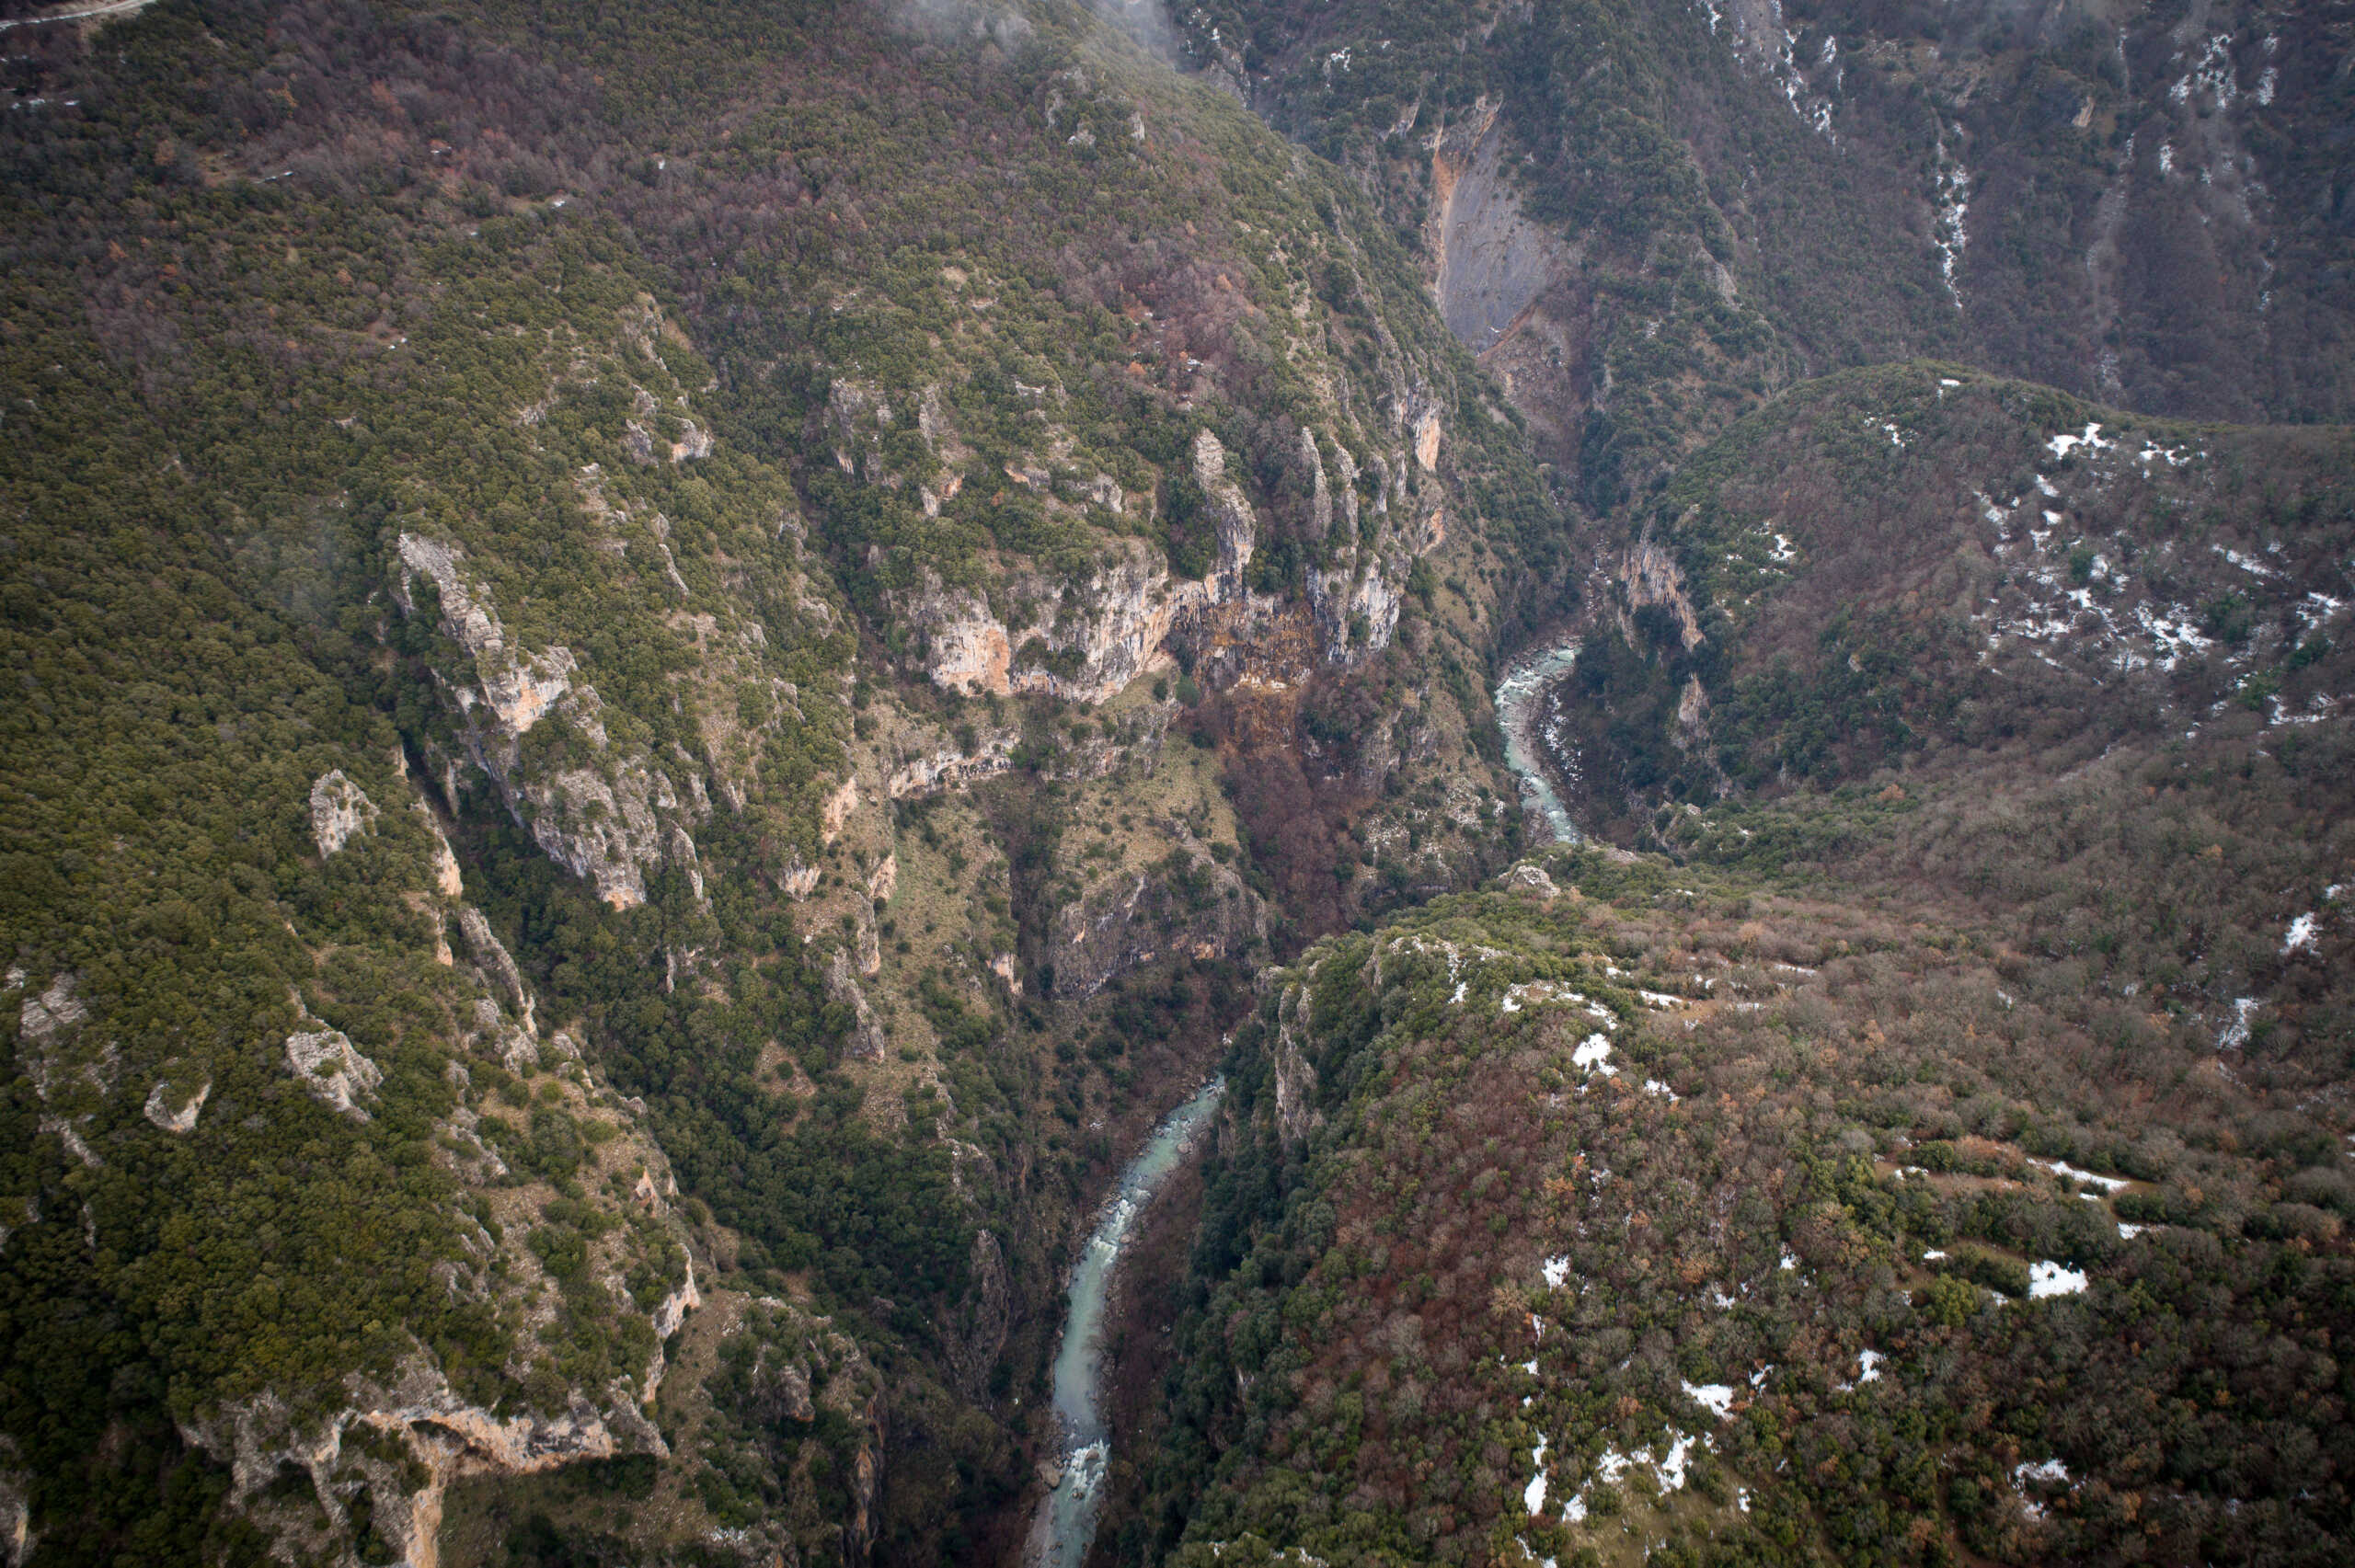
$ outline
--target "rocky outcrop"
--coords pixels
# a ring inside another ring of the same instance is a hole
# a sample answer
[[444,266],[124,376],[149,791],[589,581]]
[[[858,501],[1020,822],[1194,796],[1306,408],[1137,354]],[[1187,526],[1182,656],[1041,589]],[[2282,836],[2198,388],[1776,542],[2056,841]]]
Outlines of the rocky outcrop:
[[[1366,528],[1358,494],[1361,472],[1348,446],[1333,442],[1340,484],[1329,486],[1316,440],[1304,430],[1303,457],[1311,473],[1320,535],[1328,528],[1321,513],[1329,488],[1338,488],[1339,508],[1326,563],[1307,573],[1307,595],[1323,660],[1339,668],[1387,648],[1396,630],[1407,584],[1418,559],[1439,548],[1448,537],[1447,511],[1431,488],[1411,498],[1404,483],[1407,452],[1372,458],[1378,482],[1371,507],[1376,527]],[[1435,472],[1443,428],[1437,410],[1411,401],[1402,423],[1411,439],[1413,462],[1426,472]]]
[[[528,1475],[580,1460],[668,1451],[659,1432],[641,1413],[626,1383],[618,1384],[603,1405],[577,1396],[562,1412],[500,1414],[460,1399],[439,1372],[415,1361],[389,1387],[354,1377],[345,1407],[315,1422],[303,1421],[278,1395],[269,1392],[181,1427],[183,1439],[232,1469],[231,1508],[244,1511],[277,1540],[281,1553],[317,1554],[349,1532],[351,1505],[364,1490],[370,1496],[373,1521],[408,1568],[437,1568],[443,1495],[450,1482],[470,1475]],[[289,1468],[308,1474],[317,1508],[285,1507],[266,1494]],[[383,1438],[411,1462],[387,1462]],[[363,1444],[348,1441],[363,1431],[378,1440]]]
[[1272,1059],[1277,1119],[1280,1134],[1289,1143],[1300,1143],[1324,1120],[1313,1103],[1317,1082],[1316,1072],[1300,1050],[1299,1036],[1306,1030],[1301,1013],[1307,1003],[1304,987],[1289,987],[1278,1004],[1278,1040]]
[[[1190,453],[1194,479],[1213,519],[1218,547],[1212,568],[1203,581],[1177,580],[1151,547],[1132,538],[1114,542],[1086,579],[1061,583],[1036,572],[1015,573],[986,595],[971,588],[948,588],[934,575],[896,607],[902,617],[925,634],[925,670],[935,684],[968,694],[1038,693],[1090,705],[1107,701],[1145,673],[1169,665],[1166,644],[1184,622],[1213,608],[1247,603],[1246,572],[1256,548],[1257,522],[1250,502],[1226,470],[1226,454],[1216,436],[1206,430],[1197,433]],[[1106,475],[1090,494],[1116,510],[1126,499]],[[1011,622],[992,606],[994,601],[1029,608]]]
[[[1320,566],[1308,572],[1307,617],[1315,647],[1295,658],[1287,640],[1301,611],[1248,589],[1259,523],[1216,434],[1199,430],[1189,452],[1192,476],[1217,544],[1210,569],[1200,581],[1178,580],[1150,546],[1130,538],[1109,544],[1088,578],[1059,584],[1037,573],[1015,573],[985,595],[973,588],[948,589],[933,577],[897,606],[904,619],[924,630],[925,672],[937,684],[968,694],[1038,693],[1083,704],[1099,704],[1184,653],[1205,680],[1223,686],[1250,674],[1292,683],[1308,676],[1316,661],[1341,667],[1385,648],[1394,635],[1413,562],[1445,542],[1448,523],[1435,488],[1410,501],[1406,482],[1409,463],[1435,472],[1442,432],[1439,413],[1409,392],[1395,421],[1399,449],[1373,460],[1378,477],[1371,505],[1381,525],[1362,526],[1359,465],[1347,444],[1302,430],[1302,461],[1311,479],[1311,530],[1326,543]],[[1000,769],[978,757],[952,770],[916,769],[892,780],[894,795],[967,782]],[[1323,453],[1329,445],[1338,474],[1327,471]]]
[[1011,771],[1011,753],[1020,738],[1017,731],[1008,730],[977,735],[971,750],[955,747],[930,749],[902,756],[890,771],[886,784],[891,799],[913,798],[945,789],[959,788]]
[[[529,1374],[563,1333],[553,1281],[531,1242],[540,1223],[568,1223],[545,1209],[554,1195],[545,1186],[510,1181],[494,1153],[459,1169],[477,1186],[449,1214],[460,1247],[433,1267],[438,1287],[484,1305],[501,1327],[507,1394],[497,1402],[454,1387],[430,1348],[414,1345],[391,1373],[285,1371],[287,1379],[253,1397],[201,1410],[182,1424],[183,1437],[231,1469],[229,1507],[268,1536],[279,1561],[348,1563],[362,1512],[408,1568],[435,1568],[445,1491],[461,1479],[529,1476],[571,1463],[638,1454],[670,1459],[669,1446],[646,1413],[665,1370],[666,1344],[703,1304],[704,1291],[678,1220],[662,1199],[676,1193],[666,1159],[622,1112],[643,1109],[588,1089],[569,1103],[619,1138],[600,1140],[606,1170],[640,1176],[636,1196],[600,1185],[575,1197],[617,1222],[589,1230],[586,1272],[563,1285],[565,1299],[612,1331],[644,1323],[652,1347],[643,1371],[550,1381]],[[435,1149],[460,1156],[460,1144],[479,1144],[465,1062],[451,1061],[446,1071],[461,1104],[436,1129]],[[341,1037],[307,1020],[305,1033],[327,1037],[297,1047],[315,1059],[312,1076],[364,1077]],[[523,1038],[485,997],[477,1005],[512,1040]],[[546,1047],[569,1054],[574,1047],[558,1030]],[[290,1493],[290,1471],[310,1483]]]
[[886,1054],[887,1037],[853,970],[853,958],[848,949],[835,951],[827,969],[827,992],[830,999],[850,1010],[854,1021],[846,1045],[847,1053],[856,1059],[880,1061]]
[[779,1419],[801,1424],[814,1421],[816,1414],[808,1368],[798,1362],[767,1356],[765,1345],[755,1371],[754,1394],[762,1411],[773,1420]]
[[[810,1540],[823,1539],[821,1559],[855,1565],[867,1562],[877,1536],[888,1413],[882,1377],[850,1336],[788,1302],[766,1298],[747,1301],[731,1321],[724,1306],[714,1310],[730,1342],[751,1341],[749,1376],[739,1384],[735,1413],[742,1427],[765,1432],[806,1426],[826,1412],[840,1419],[835,1428],[849,1438],[849,1452],[832,1445],[836,1483],[847,1490],[849,1507],[812,1488],[806,1466],[777,1474],[773,1504],[731,1546],[747,1562],[808,1562]],[[752,1444],[726,1453],[706,1445],[705,1457],[731,1473],[765,1469],[776,1459],[775,1450],[757,1437]],[[722,1356],[730,1360],[742,1354],[731,1345]]]
[[1544,867],[1522,862],[1502,874],[1498,880],[1507,890],[1528,893],[1546,903],[1559,896],[1559,890]]
[[[23,1568],[39,1539],[30,1527],[29,1502],[32,1478],[26,1472],[16,1471],[0,1471],[0,1554],[5,1554],[7,1568]],[[15,1458],[15,1443],[0,1438],[9,1458]]]
[[1524,218],[1515,185],[1502,163],[1508,137],[1498,125],[1500,104],[1482,99],[1465,120],[1431,136],[1432,201],[1426,227],[1427,253],[1435,259],[1433,287],[1442,319],[1458,339],[1480,353],[1501,340],[1556,278],[1560,258],[1560,243]]
[[[1546,445],[1576,440],[1577,421],[1593,391],[1586,383],[1591,360],[1592,304],[1580,278],[1584,240],[1548,232],[1527,219],[1514,175],[1511,129],[1499,115],[1501,104],[1482,97],[1465,116],[1439,127],[1422,140],[1430,155],[1430,200],[1425,210],[1422,251],[1426,277],[1444,324],[1499,380]],[[1417,455],[1428,471],[1426,430],[1417,429]]]
[[88,1020],[87,1006],[78,996],[79,976],[69,973],[57,976],[44,991],[27,997],[19,1008],[18,1039],[43,1048]]
[[909,622],[925,630],[925,671],[936,684],[968,694],[1038,693],[1091,705],[1112,698],[1140,676],[1168,663],[1163,646],[1178,614],[1200,597],[1200,584],[1173,584],[1167,570],[1140,541],[1124,541],[1118,557],[1077,584],[1054,585],[1031,574],[1017,575],[1002,587],[1002,597],[1046,606],[1034,619],[1012,627],[992,611],[988,599],[971,589],[944,589],[935,578],[903,607]]
[[143,1114],[147,1120],[164,1131],[184,1136],[195,1128],[201,1108],[213,1086],[208,1078],[190,1093],[183,1095],[175,1093],[175,1086],[167,1081],[158,1081],[152,1088],[143,1107]]
[[1621,617],[1622,635],[1631,646],[1641,646],[1641,640],[1626,612],[1649,606],[1662,607],[1674,618],[1682,645],[1689,652],[1704,640],[1680,567],[1671,554],[1647,532],[1623,554],[1615,576],[1626,603]]
[[650,1318],[658,1339],[668,1340],[678,1333],[688,1312],[702,1306],[703,1299],[695,1282],[692,1255],[687,1262],[685,1277],[682,1285],[658,1303]]
[[[601,717],[602,704],[593,687],[580,679],[574,654],[560,645],[529,653],[514,646],[484,591],[466,578],[457,547],[416,534],[400,534],[394,596],[406,612],[418,612],[419,578],[434,584],[441,627],[471,660],[471,685],[436,670],[460,712],[462,736],[469,756],[498,785],[511,812],[554,861],[594,886],[600,898],[616,909],[644,902],[646,873],[665,864],[691,819],[671,778],[646,756],[613,742]],[[545,721],[561,724],[573,764],[537,773],[524,764],[523,738]]]
[[981,1399],[1005,1339],[1010,1322],[1011,1292],[1003,1252],[992,1230],[978,1229],[969,1252],[968,1271],[973,1290],[943,1336],[952,1372],[959,1388],[969,1398]]
[[1131,541],[1117,561],[1099,567],[1083,583],[1064,587],[1051,595],[1052,612],[1039,624],[1010,630],[990,617],[960,624],[950,642],[963,662],[946,679],[936,665],[935,681],[970,690],[1039,693],[1091,704],[1109,700],[1143,674],[1168,663],[1162,646],[1195,585],[1173,585],[1165,566],[1150,559],[1146,546]]
[[310,1093],[332,1109],[364,1124],[371,1116],[357,1101],[382,1083],[382,1070],[358,1050],[341,1031],[324,1028],[290,1034],[285,1042],[285,1053],[292,1070]]
[[619,910],[645,901],[644,873],[664,864],[671,835],[665,829],[681,806],[668,776],[638,760],[626,760],[603,772],[580,767],[557,773],[538,787],[527,783],[523,790],[543,811],[531,822],[534,836],[549,856],[575,876],[594,883],[601,899]]
[[1343,552],[1338,565],[1308,574],[1310,608],[1318,629],[1322,654],[1327,663],[1340,667],[1386,648],[1395,634],[1403,606],[1405,589],[1415,560],[1444,541],[1445,513],[1436,509],[1418,519],[1408,532],[1389,535],[1379,547],[1354,546]]
[[464,893],[463,874],[455,856],[431,807],[420,799],[415,806],[428,827],[431,842],[431,857],[436,890],[444,897],[456,898]]
[[[85,1129],[92,1129],[100,1105],[114,1086],[122,1067],[114,1042],[88,1027],[90,1010],[80,995],[81,976],[70,972],[57,976],[40,993],[28,995],[20,1005],[17,1054],[18,1065],[31,1084],[45,1111],[37,1123],[41,1132],[58,1137],[67,1151],[87,1168],[98,1168],[105,1163],[87,1140]],[[10,970],[11,988],[27,983],[22,970]]]
[[1256,520],[1249,503],[1237,483],[1227,474],[1225,449],[1214,434],[1204,429],[1196,434],[1191,452],[1195,480],[1214,517],[1217,545],[1216,563],[1203,586],[1206,600],[1214,604],[1233,601],[1246,595],[1245,577],[1256,550]]
[[1710,704],[1706,692],[1697,674],[1691,674],[1681,694],[1676,715],[1676,727],[1671,738],[1679,750],[1689,750],[1706,745],[1709,736],[1706,718]]
[[478,964],[488,978],[509,993],[526,1036],[537,1039],[534,997],[514,961],[479,910],[470,905],[460,908],[459,922]]
[[322,859],[337,853],[353,836],[372,829],[379,811],[363,791],[339,769],[324,773],[313,785],[308,797],[314,838]]

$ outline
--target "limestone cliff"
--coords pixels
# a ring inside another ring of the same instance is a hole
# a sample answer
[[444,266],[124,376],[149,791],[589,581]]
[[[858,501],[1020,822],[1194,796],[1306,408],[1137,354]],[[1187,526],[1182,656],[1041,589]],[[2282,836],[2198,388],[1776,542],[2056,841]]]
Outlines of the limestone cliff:
[[[463,670],[435,670],[459,713],[459,734],[468,759],[496,784],[510,810],[552,859],[595,886],[599,897],[616,909],[644,902],[646,874],[670,860],[676,830],[695,821],[670,776],[642,750],[610,739],[596,689],[581,678],[572,650],[559,644],[527,652],[510,638],[485,588],[463,571],[464,553],[454,545],[406,532],[399,538],[393,597],[406,612],[419,612],[419,578],[433,584],[440,626],[465,657]],[[544,724],[561,733],[567,755],[577,748],[581,760],[570,766],[534,767],[526,758],[524,738]]]

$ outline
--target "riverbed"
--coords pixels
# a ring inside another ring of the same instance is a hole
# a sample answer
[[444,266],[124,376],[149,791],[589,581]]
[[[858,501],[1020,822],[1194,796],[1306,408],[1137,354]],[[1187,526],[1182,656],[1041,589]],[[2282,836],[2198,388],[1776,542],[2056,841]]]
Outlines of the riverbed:
[[1556,690],[1576,666],[1577,643],[1538,648],[1514,660],[1495,688],[1494,703],[1504,738],[1508,763],[1518,778],[1524,809],[1549,830],[1554,841],[1576,844],[1583,838],[1553,785],[1546,765],[1556,750],[1547,732]]
[[1123,1171],[1072,1272],[1065,1326],[1052,1368],[1052,1403],[1059,1427],[1059,1449],[1052,1489],[1040,1503],[1023,1555],[1030,1568],[1079,1568],[1092,1542],[1102,1501],[1102,1484],[1111,1451],[1111,1434],[1104,1415],[1105,1333],[1112,1277],[1130,1230],[1217,1109],[1224,1090],[1223,1079],[1215,1077],[1158,1123],[1151,1138]]

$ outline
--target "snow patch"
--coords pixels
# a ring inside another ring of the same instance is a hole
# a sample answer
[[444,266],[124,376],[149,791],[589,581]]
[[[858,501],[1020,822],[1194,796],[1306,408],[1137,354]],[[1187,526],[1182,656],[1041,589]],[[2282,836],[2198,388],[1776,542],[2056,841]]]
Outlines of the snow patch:
[[2082,1270],[2072,1270],[2056,1262],[2047,1260],[2031,1264],[2029,1270],[2029,1299],[2035,1299],[2085,1292],[2088,1285],[2087,1276]]
[[2217,1042],[2217,1050],[2239,1049],[2248,1042],[2251,1032],[2251,1016],[2262,1004],[2261,999],[2243,996],[2234,1001],[2234,1018],[2220,1034]]
[[2063,1162],[2030,1160],[2028,1162],[2051,1171],[2059,1175],[2073,1179],[2082,1184],[2099,1185],[2106,1191],[2114,1195],[2131,1185],[2130,1180],[2102,1175],[2074,1167]]
[[1941,129],[1936,143],[1936,211],[1933,230],[1933,242],[1938,251],[1940,274],[1956,309],[1963,309],[1963,300],[1959,289],[1959,267],[1968,244],[1967,220],[1970,190],[1970,173],[1959,162],[1948,159]]
[[2103,439],[2099,433],[2102,428],[2099,422],[2088,423],[2081,434],[2057,434],[2046,443],[2047,450],[2057,459],[2066,458],[2074,448],[2082,445],[2094,452],[2108,449],[2117,443]]

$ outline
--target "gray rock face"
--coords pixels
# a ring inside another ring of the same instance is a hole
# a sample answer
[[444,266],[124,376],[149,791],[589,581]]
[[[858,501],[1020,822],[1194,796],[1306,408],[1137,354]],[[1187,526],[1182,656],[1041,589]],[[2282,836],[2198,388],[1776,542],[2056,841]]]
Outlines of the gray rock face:
[[39,1537],[31,1530],[29,1504],[32,1477],[22,1471],[0,1471],[0,1555],[5,1555],[8,1568],[21,1568],[29,1557]]
[[946,589],[935,581],[902,607],[906,619],[927,633],[926,670],[936,685],[968,693],[1037,692],[1086,704],[1106,702],[1164,659],[1162,646],[1178,616],[1201,592],[1200,584],[1173,584],[1166,569],[1141,543],[1132,542],[1116,560],[1097,567],[1084,583],[1057,585],[1038,575],[1018,576],[1008,587],[1015,598],[1042,607],[1030,624],[1011,626],[994,613],[985,597],[968,589]]
[[[1386,648],[1395,634],[1403,606],[1406,586],[1417,559],[1437,548],[1446,538],[1447,513],[1435,503],[1410,514],[1403,505],[1374,544],[1354,542],[1343,546],[1331,568],[1309,571],[1307,584],[1310,611],[1318,631],[1321,655],[1329,665],[1345,666]],[[1345,524],[1354,532],[1357,527],[1353,466],[1344,468]],[[1435,415],[1418,425],[1418,441],[1434,451],[1440,427]]]
[[994,1232],[985,1227],[976,1231],[969,1254],[969,1274],[976,1288],[973,1297],[953,1322],[947,1325],[946,1346],[959,1386],[971,1397],[979,1397],[1004,1345],[1010,1321],[1010,1289],[1002,1250]]
[[887,1037],[854,973],[852,956],[847,950],[837,950],[829,966],[827,976],[827,996],[851,1009],[855,1021],[847,1049],[857,1059],[881,1060],[886,1054]]
[[[82,977],[69,972],[56,977],[43,991],[26,998],[19,1008],[18,1062],[44,1104],[62,1113],[79,1113],[79,1119],[86,1121],[97,1102],[111,1090],[121,1065],[113,1042],[85,1031],[90,1011],[78,993]],[[61,1122],[78,1155],[91,1162],[71,1127]]]
[[1543,867],[1524,863],[1516,865],[1499,876],[1499,881],[1509,890],[1528,892],[1547,902],[1558,896],[1559,889]]
[[1197,433],[1191,452],[1196,481],[1217,518],[1218,561],[1205,585],[1212,602],[1225,602],[1245,594],[1244,576],[1256,551],[1256,519],[1246,497],[1227,472],[1225,449],[1214,434],[1206,429]]
[[[467,754],[498,785],[511,811],[555,862],[594,886],[600,898],[617,910],[644,902],[646,873],[665,864],[691,818],[671,779],[644,753],[613,742],[602,719],[602,703],[592,685],[581,680],[573,652],[561,645],[529,653],[514,646],[484,591],[465,576],[456,546],[407,532],[399,537],[394,597],[406,612],[417,612],[417,579],[431,580],[439,601],[441,627],[472,659],[475,685],[444,681],[459,709]],[[536,777],[523,764],[522,738],[542,722],[562,723],[590,761]]]
[[[230,1465],[234,1482],[231,1507],[259,1511],[259,1523],[283,1529],[289,1521],[265,1505],[262,1496],[288,1466],[310,1474],[319,1511],[337,1532],[348,1527],[350,1505],[363,1487],[371,1494],[374,1523],[411,1568],[436,1565],[443,1493],[451,1482],[471,1475],[519,1475],[541,1472],[569,1463],[638,1452],[668,1453],[660,1435],[638,1411],[625,1383],[617,1384],[603,1405],[577,1396],[564,1411],[500,1415],[463,1400],[439,1373],[417,1364],[388,1388],[355,1379],[344,1407],[315,1424],[300,1417],[275,1393],[267,1393],[181,1428],[184,1440]],[[414,1468],[390,1465],[345,1437],[356,1429],[406,1449]],[[281,1551],[313,1532],[316,1513],[308,1523],[281,1535]],[[347,1478],[355,1468],[365,1482]]]
[[211,1093],[212,1083],[208,1079],[190,1094],[182,1098],[175,1095],[169,1082],[160,1081],[154,1085],[143,1107],[143,1114],[149,1122],[165,1131],[178,1135],[185,1135],[193,1131],[202,1106]]
[[371,1092],[383,1081],[381,1069],[361,1053],[340,1031],[323,1029],[290,1034],[285,1046],[288,1060],[298,1080],[316,1098],[335,1110],[363,1123],[372,1118],[357,1102],[360,1096]]
[[785,1419],[804,1423],[814,1420],[816,1413],[810,1395],[809,1372],[798,1363],[787,1362],[772,1367],[764,1366],[761,1370],[764,1375],[758,1385],[758,1394],[764,1406]]
[[679,1332],[688,1312],[703,1306],[703,1298],[695,1282],[692,1255],[689,1256],[684,1283],[657,1304],[650,1320],[658,1339],[667,1340]]
[[45,990],[36,996],[28,997],[20,1007],[19,1039],[43,1047],[68,1030],[87,1021],[87,1007],[75,994],[79,977],[68,974],[58,976]]
[[1499,343],[1557,276],[1560,244],[1523,217],[1517,193],[1501,162],[1507,137],[1499,130],[1497,108],[1490,107],[1460,128],[1452,128],[1434,154],[1433,251],[1438,262],[1435,290],[1443,321],[1458,339],[1478,352]]
[[[1256,515],[1243,490],[1228,474],[1224,449],[1214,434],[1198,431],[1190,454],[1194,475],[1214,518],[1218,548],[1212,570],[1202,582],[1173,580],[1166,565],[1142,544],[1132,543],[1079,583],[1055,583],[1038,574],[1018,574],[1004,586],[1007,596],[1040,608],[1022,625],[1008,625],[982,593],[933,581],[897,607],[902,617],[926,634],[925,670],[936,684],[970,694],[1034,692],[1091,704],[1111,699],[1141,675],[1169,663],[1165,646],[1174,633],[1214,610],[1250,603],[1245,578],[1256,547]],[[1107,475],[1091,493],[1117,511],[1126,499]]]
[[353,836],[371,830],[379,811],[363,791],[339,769],[325,773],[314,784],[308,796],[314,837],[322,859],[339,852]]
[[483,969],[510,994],[527,1036],[537,1039],[534,998],[514,961],[479,910],[468,904],[460,908],[459,922],[477,960]]
[[1281,1135],[1289,1143],[1303,1140],[1324,1120],[1312,1103],[1318,1081],[1315,1070],[1301,1052],[1297,1036],[1306,1028],[1300,1013],[1306,1004],[1305,988],[1292,987],[1279,1003],[1279,1038],[1274,1057],[1277,1121]]

